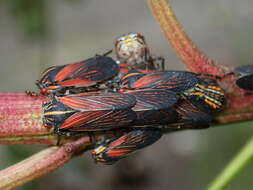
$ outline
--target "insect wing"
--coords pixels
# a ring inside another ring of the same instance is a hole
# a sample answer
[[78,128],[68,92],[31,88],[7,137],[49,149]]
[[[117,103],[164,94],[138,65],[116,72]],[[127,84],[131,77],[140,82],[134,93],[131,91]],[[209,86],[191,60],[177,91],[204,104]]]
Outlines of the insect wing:
[[90,86],[95,84],[98,82],[104,81],[108,80],[113,77],[118,73],[119,69],[117,63],[112,59],[108,57],[104,56],[96,56],[92,58],[91,58],[79,63],[72,64],[66,65],[63,69],[59,71],[55,77],[55,81],[62,86],[66,87],[71,86],[83,86],[81,87]]
[[122,110],[133,107],[136,103],[136,100],[134,96],[129,94],[113,93],[105,93],[96,92],[92,93],[83,93],[71,95],[60,97],[58,97],[58,100],[67,106],[80,111],[88,111],[107,110]]
[[249,76],[244,76],[236,80],[236,82],[237,86],[241,88],[242,89],[250,91],[253,91],[253,75],[247,75]]
[[181,99],[176,105],[174,108],[175,110],[178,114],[178,118],[177,122],[169,124],[170,125],[165,126],[166,129],[166,127],[171,128],[183,128],[188,129],[186,128],[192,129],[196,129],[209,127],[209,124],[213,118],[213,114],[207,112],[202,109],[199,108],[194,105],[189,101],[184,99]]
[[128,87],[130,88],[137,89],[149,88],[164,89],[168,89],[175,92],[179,93],[187,90],[194,87],[197,83],[198,79],[194,73],[179,71],[169,71],[165,72],[161,72],[149,73],[138,78],[133,82],[129,83]]
[[[124,76],[128,75],[126,74],[134,73],[138,74],[141,73],[145,73],[154,72],[153,70],[137,69],[131,67],[133,66],[126,64],[118,64],[119,68],[119,70],[118,77],[122,80]],[[132,76],[131,74],[130,76]]]
[[82,131],[95,131],[108,130],[118,128],[129,125],[132,121],[136,119],[136,114],[130,109],[126,109],[126,110],[104,111],[98,111],[90,112],[92,111],[85,112],[81,112],[73,114],[73,115],[65,120],[59,128],[60,130],[77,131],[81,132]]
[[236,66],[235,71],[239,73],[241,76],[240,78],[236,80],[236,85],[240,88],[246,90],[252,91],[253,89],[253,65],[245,65],[247,66],[243,66],[237,67]]
[[161,132],[157,129],[149,128],[150,129],[136,130],[131,131],[117,139],[108,144],[103,144],[98,147],[92,152],[93,158],[94,158],[96,162],[98,162],[106,164],[112,164],[120,159],[121,159],[127,156],[131,153],[145,147],[150,145],[159,140],[161,136]]
[[102,94],[98,94],[94,93],[90,96],[85,93],[80,94],[72,95],[69,96],[59,97],[58,100],[67,106],[71,108],[79,111],[68,118],[64,121],[60,127],[60,130],[83,131],[94,131],[117,128],[127,125],[136,119],[136,114],[130,109],[135,105],[136,101],[134,96],[126,94],[114,93]]
[[50,67],[43,72],[40,78],[37,82],[36,85],[40,88],[38,89],[42,89],[48,87],[48,86],[53,84],[55,81],[55,79],[54,78],[57,73],[58,72],[63,68],[65,67],[63,66],[54,66]]
[[121,88],[130,89],[135,89],[132,87],[136,82],[136,80],[137,82],[139,78],[140,79],[146,75],[145,73],[141,73],[137,71],[135,72],[130,72],[120,78],[121,79],[120,84]]
[[168,90],[160,89],[145,89],[141,90],[137,90],[128,92],[130,94],[135,96],[137,101],[136,105],[132,108],[135,112],[137,116],[137,118],[134,123],[134,125],[138,125],[139,126],[143,125],[160,124],[166,124],[172,122],[173,122],[177,119],[177,115],[175,111],[170,108],[177,102],[178,98],[175,92],[173,92]]
[[136,112],[137,118],[134,122],[133,125],[135,125],[137,127],[146,127],[146,125],[166,125],[172,123],[177,122],[178,118],[178,114],[172,109],[169,109],[165,110],[148,110]]
[[176,93],[172,91],[161,89],[141,89],[143,90],[138,90],[128,91],[127,93],[131,95],[135,96],[137,102],[133,109],[141,109],[143,106],[143,109],[149,109],[156,110],[167,109],[172,106],[177,102],[178,98]]

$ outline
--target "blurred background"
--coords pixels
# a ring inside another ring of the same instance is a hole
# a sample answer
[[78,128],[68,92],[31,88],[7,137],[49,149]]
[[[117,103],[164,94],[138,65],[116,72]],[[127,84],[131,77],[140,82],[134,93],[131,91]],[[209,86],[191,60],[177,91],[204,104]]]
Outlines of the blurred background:
[[[108,0],[104,1],[98,0],[57,0],[53,1],[45,0],[38,1],[30,0],[1,0],[0,5],[0,91],[6,92],[11,91],[22,92],[26,90],[36,90],[35,81],[43,70],[50,66],[64,64],[82,60],[98,54],[102,54],[113,47],[114,40],[121,34],[133,31],[143,33],[154,55],[165,56],[167,69],[173,69],[184,70],[184,66],[166,42],[164,37],[150,12],[145,0],[138,1],[134,0]],[[115,190],[139,189],[151,190],[155,189],[190,190],[202,190],[215,177],[240,149],[252,134],[253,123],[246,122],[200,130],[185,131],[164,135],[159,142],[123,160],[112,166],[96,165],[88,152],[74,159],[69,163],[46,176],[42,177],[19,188],[21,190],[39,190],[46,189],[63,190],[72,189]],[[253,0],[248,0],[171,0],[175,13],[189,35],[198,46],[210,57],[224,64],[234,66],[252,64],[253,34],[252,18],[253,14]],[[35,146],[0,146],[0,170],[25,158],[46,147]],[[228,188],[230,190],[249,190],[253,188],[252,174],[253,164],[238,176]]]

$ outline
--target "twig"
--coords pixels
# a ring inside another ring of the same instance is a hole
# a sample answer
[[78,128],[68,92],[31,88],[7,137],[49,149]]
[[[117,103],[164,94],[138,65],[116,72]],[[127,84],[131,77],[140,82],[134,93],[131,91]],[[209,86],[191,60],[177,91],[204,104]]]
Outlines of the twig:
[[0,189],[10,189],[14,188],[34,179],[46,174],[68,162],[75,154],[79,153],[85,149],[90,142],[89,137],[83,137],[75,141],[64,145],[59,147],[55,146],[46,149],[10,167],[0,171]]

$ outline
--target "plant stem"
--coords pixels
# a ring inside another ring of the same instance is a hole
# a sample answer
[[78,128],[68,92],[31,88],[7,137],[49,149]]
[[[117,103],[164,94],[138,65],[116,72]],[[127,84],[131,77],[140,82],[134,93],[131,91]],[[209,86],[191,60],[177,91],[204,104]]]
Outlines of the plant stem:
[[214,61],[210,59],[201,52],[190,39],[184,31],[182,27],[178,21],[170,5],[170,3],[165,0],[148,0],[148,3],[153,14],[160,26],[165,35],[166,38],[171,45],[187,67],[191,71],[195,72],[211,74],[219,76],[223,76],[227,73],[231,71],[229,68],[218,64]]
[[83,151],[90,143],[89,137],[83,137],[73,142],[64,145],[59,147],[57,146],[53,146],[46,149],[20,162],[5,169],[0,171],[0,189],[11,189],[21,185],[41,176],[46,174],[58,168],[67,162],[75,155]]
[[250,160],[251,161],[253,158],[253,137],[251,137],[251,138],[244,147],[225,168],[207,188],[207,190],[221,190],[225,188],[233,179],[236,175],[238,175],[243,168],[246,167]]

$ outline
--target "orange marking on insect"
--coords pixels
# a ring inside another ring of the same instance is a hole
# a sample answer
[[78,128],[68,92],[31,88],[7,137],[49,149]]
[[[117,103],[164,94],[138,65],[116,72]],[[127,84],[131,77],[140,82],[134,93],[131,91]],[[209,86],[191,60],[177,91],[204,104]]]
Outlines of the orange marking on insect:
[[199,84],[196,86],[203,89],[207,88],[205,86]]
[[217,104],[215,104],[212,102],[206,99],[204,101],[208,104],[215,109],[219,107]]
[[59,82],[57,83],[63,86],[89,86],[97,84],[94,82],[94,81],[82,79],[69,79],[71,80],[61,81],[63,82]]
[[55,77],[55,81],[61,81],[63,80],[68,76],[74,71],[81,67],[83,64],[82,62],[78,63],[65,66],[61,71],[57,73]]
[[201,92],[194,92],[196,93],[191,93],[191,95],[201,96],[205,95]]
[[131,152],[131,149],[123,148],[121,149],[111,150],[106,153],[111,157],[117,157],[124,156],[130,152]]
[[141,73],[132,73],[128,74],[124,76],[123,76],[121,80],[123,80],[129,77],[134,76],[139,74]]

